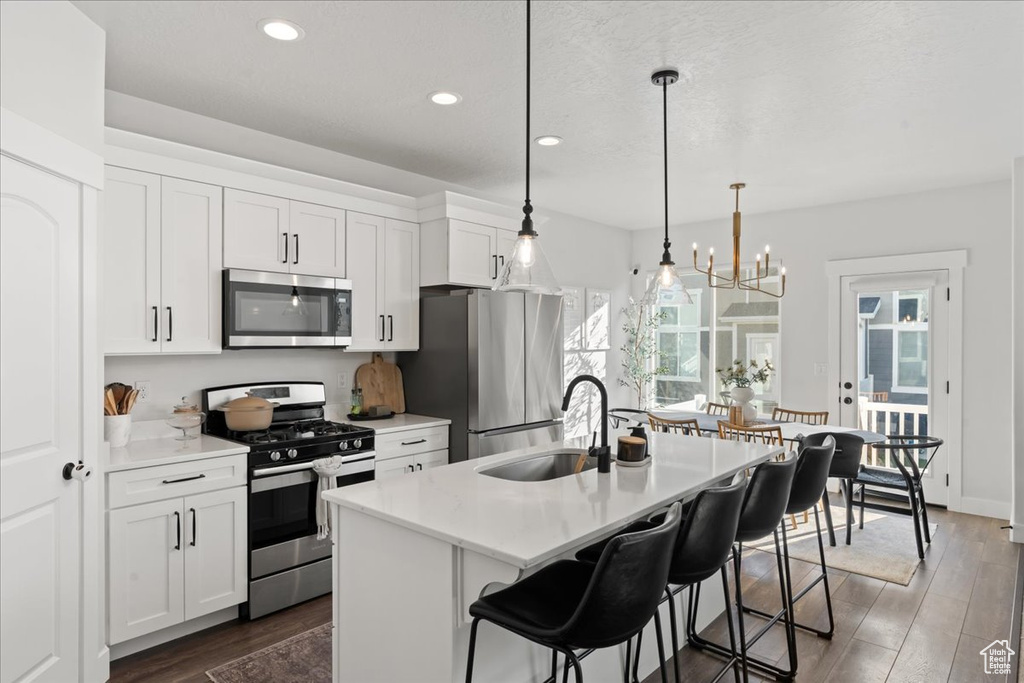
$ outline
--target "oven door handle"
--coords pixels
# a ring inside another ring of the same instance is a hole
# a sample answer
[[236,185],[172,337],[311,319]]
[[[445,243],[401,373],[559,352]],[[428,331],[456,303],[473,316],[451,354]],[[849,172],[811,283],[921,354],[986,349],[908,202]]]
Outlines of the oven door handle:
[[[313,461],[265,468],[254,469],[252,473],[254,478],[257,478],[265,476],[313,469]],[[342,463],[347,465],[368,460],[373,460],[375,457],[375,451],[368,451],[346,456],[342,456]]]

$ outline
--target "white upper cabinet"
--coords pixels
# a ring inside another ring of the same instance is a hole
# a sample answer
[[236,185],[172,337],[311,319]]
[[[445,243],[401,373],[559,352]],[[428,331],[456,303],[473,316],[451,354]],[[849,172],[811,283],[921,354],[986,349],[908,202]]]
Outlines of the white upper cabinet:
[[155,353],[160,351],[159,325],[161,273],[160,220],[160,175],[107,166],[103,199],[103,259],[102,264],[105,353]]
[[290,201],[290,273],[344,278],[346,273],[345,262],[345,210],[294,201]]
[[509,255],[516,236],[515,231],[450,218],[431,221],[422,225],[421,286],[449,286],[491,287],[497,278],[505,259]]
[[221,341],[222,188],[215,186],[114,167],[106,167],[107,185],[104,193],[103,280],[105,319],[105,354],[198,353],[220,353]]
[[218,353],[222,346],[221,324],[222,191],[220,187],[167,177],[161,181],[161,310],[164,320],[161,350],[166,353]]
[[352,212],[347,213],[346,235],[347,276],[352,282],[352,342],[348,349],[352,351],[395,350],[417,350],[419,345],[419,225],[412,223]]
[[224,267],[284,273],[290,272],[290,202],[286,199],[227,188],[224,192]]
[[295,201],[283,198],[226,188],[224,203],[224,267],[263,271],[330,277],[345,277],[345,210]]
[[419,228],[417,224],[387,218],[385,233],[385,310],[387,326],[386,350],[417,350],[419,346]]

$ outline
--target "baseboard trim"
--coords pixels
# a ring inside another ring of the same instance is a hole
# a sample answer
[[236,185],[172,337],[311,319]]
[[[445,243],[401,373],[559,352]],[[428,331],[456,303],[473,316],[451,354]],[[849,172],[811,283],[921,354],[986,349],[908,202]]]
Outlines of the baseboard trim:
[[977,515],[1004,520],[1008,520],[1010,516],[1010,504],[1006,502],[970,497],[961,497],[959,512]]
[[110,661],[116,660],[223,623],[231,621],[239,618],[239,606],[234,606],[151,633],[146,634],[124,642],[115,644],[110,646]]

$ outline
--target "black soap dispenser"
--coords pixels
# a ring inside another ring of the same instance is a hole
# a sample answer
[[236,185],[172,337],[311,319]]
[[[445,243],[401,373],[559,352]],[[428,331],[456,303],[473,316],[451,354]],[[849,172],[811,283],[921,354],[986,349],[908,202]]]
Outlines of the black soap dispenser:
[[645,443],[644,452],[645,459],[649,454],[647,435],[643,425],[637,425],[630,428],[630,436],[643,439]]

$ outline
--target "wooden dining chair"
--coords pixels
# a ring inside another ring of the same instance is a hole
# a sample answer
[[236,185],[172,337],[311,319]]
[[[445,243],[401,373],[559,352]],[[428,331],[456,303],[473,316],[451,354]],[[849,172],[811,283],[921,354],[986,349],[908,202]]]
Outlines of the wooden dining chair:
[[[719,438],[750,443],[758,443],[769,445],[785,446],[780,426],[769,425],[761,426],[752,426],[738,425],[723,421],[718,421],[718,432]],[[793,529],[797,529],[796,515],[790,515],[791,522]],[[804,511],[804,522],[809,522],[808,511]],[[785,452],[775,459],[780,460],[785,460]]]
[[729,414],[729,405],[711,402],[707,402],[705,408],[707,415],[726,416]]
[[660,418],[653,415],[649,415],[649,422],[652,432],[670,433],[697,436],[702,436],[697,420],[694,418],[677,420]]
[[823,425],[827,423],[829,411],[799,411],[776,407],[772,413],[772,419],[781,422],[795,422],[813,425]]

